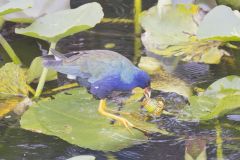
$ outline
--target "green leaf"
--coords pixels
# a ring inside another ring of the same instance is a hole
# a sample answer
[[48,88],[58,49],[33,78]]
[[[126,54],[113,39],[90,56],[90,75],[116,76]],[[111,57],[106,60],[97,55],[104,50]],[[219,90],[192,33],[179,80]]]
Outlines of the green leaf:
[[[216,7],[209,12],[204,18],[202,22],[200,23],[199,28],[197,32],[197,37],[200,39],[209,39],[225,41],[240,41],[240,14],[238,11],[232,11],[232,9],[226,6],[221,5]],[[217,26],[222,26],[220,27],[215,27]],[[226,22],[228,23],[223,23]]]
[[6,63],[0,70],[0,117],[4,116],[6,114],[11,111],[16,107],[18,106],[22,107],[24,105],[22,104],[21,104],[28,95],[28,91],[26,83],[26,73],[24,69],[20,68],[20,66],[13,63]]
[[25,35],[38,38],[49,41],[50,42],[56,42],[60,39],[78,32],[86,30],[93,27],[98,23],[100,22],[103,17],[103,13],[102,8],[98,3],[94,2],[93,3],[89,3],[81,6],[75,9],[70,9],[49,14],[45,16],[41,17],[35,21],[29,26],[25,28],[17,29],[15,31],[16,33]]
[[8,21],[26,23],[31,23],[36,19],[43,15],[53,13],[57,11],[68,9],[70,9],[70,0],[62,0],[60,4],[59,1],[60,0],[44,0],[38,1],[40,0],[34,0],[34,3],[32,7],[24,10],[20,12],[15,12],[4,16],[4,19]]
[[[30,83],[34,81],[39,79],[41,75],[43,70],[42,59],[41,57],[36,57],[32,62],[30,67],[27,72],[27,82]],[[46,79],[46,81],[48,81],[55,80],[57,77],[57,72],[55,70],[49,69]]]
[[204,93],[204,95],[209,96],[213,96],[217,97],[222,98],[226,96],[233,95],[240,95],[240,77],[232,75],[233,76],[228,76],[220,79],[214,82],[213,84],[208,87]]
[[5,4],[0,7],[0,16],[15,12],[16,12],[32,7],[33,3],[33,0],[11,0],[11,1]]
[[3,97],[16,96],[24,97],[28,95],[28,92],[26,82],[26,73],[24,69],[20,68],[20,66],[13,63],[6,63],[0,70],[0,97],[3,98]]
[[215,107],[211,110],[211,112],[202,117],[201,116],[201,120],[207,120],[212,119],[225,115],[225,114],[230,112],[236,109],[240,108],[240,95],[235,95],[233,96],[227,96],[223,98],[220,100],[219,101]]
[[215,107],[218,101],[218,99],[213,97],[203,96],[196,97],[198,96],[193,96],[189,98],[189,101],[190,105],[186,105],[183,109],[179,114],[178,118],[181,120],[188,121],[198,122],[198,121],[203,119],[201,118],[209,114],[214,107]]
[[[95,150],[112,151],[116,151],[127,147],[132,145],[146,142],[147,138],[140,132],[136,130],[132,129],[134,135],[128,132],[128,130],[123,126],[115,125],[111,125],[111,122],[107,118],[100,115],[97,110],[98,105],[99,101],[95,100],[92,96],[87,93],[85,89],[81,88],[73,89],[66,92],[60,93],[55,96],[53,100],[43,100],[39,101],[36,105],[30,107],[30,108],[23,116],[20,123],[22,128],[46,134],[51,135],[57,136],[64,140],[68,141],[68,142],[85,148],[89,148]],[[142,127],[148,130],[155,131],[159,131],[154,124],[151,124],[137,119],[131,116],[127,119],[137,126]],[[139,103],[135,103],[124,107],[128,112],[133,110],[138,111],[140,105]],[[110,104],[111,108],[116,109],[116,105]]]
[[79,155],[81,156],[77,156],[67,159],[68,160],[95,160],[95,157],[94,156],[84,155]]
[[[141,24],[146,31],[142,36],[142,41],[146,49],[156,54],[161,55],[168,57],[173,56],[181,56],[181,59],[185,61],[191,61],[204,63],[211,64],[218,64],[224,54],[228,55],[226,51],[219,49],[223,42],[219,41],[215,41],[199,40],[194,36],[196,33],[198,28],[197,23],[201,18],[199,10],[198,6],[188,4],[182,5],[171,6],[173,5],[167,5],[160,7],[154,7],[142,13],[141,20]],[[200,17],[198,21],[198,17]]]
[[222,44],[222,42],[218,41],[208,41],[204,40],[198,41],[200,40],[189,39],[189,42],[185,42],[170,46],[165,49],[160,50],[160,49],[153,48],[150,50],[156,54],[162,55],[167,57],[174,56],[181,56],[183,61],[191,61],[203,63],[212,64],[216,64],[220,63],[220,61],[223,55],[227,55],[229,54],[225,51],[219,48]]
[[[197,6],[193,5],[178,5],[180,4],[173,6],[171,5],[167,7],[160,9],[159,7],[155,6],[151,8],[147,11],[145,11],[142,13],[140,21],[142,26],[146,32],[146,40],[143,40],[144,45],[148,50],[151,48],[163,49],[171,45],[177,44],[183,42],[187,42],[189,39],[190,35],[194,35],[196,33],[197,29],[197,24],[193,21],[193,16],[197,14]],[[161,10],[165,9],[164,12]]]
[[185,106],[181,112],[183,112],[178,116],[181,120],[192,121],[204,121],[214,119],[222,116],[230,112],[239,108],[240,108],[240,77],[238,76],[229,76],[221,79],[215,82],[207,88],[207,90],[200,96],[193,96],[189,98],[189,101],[190,105]]

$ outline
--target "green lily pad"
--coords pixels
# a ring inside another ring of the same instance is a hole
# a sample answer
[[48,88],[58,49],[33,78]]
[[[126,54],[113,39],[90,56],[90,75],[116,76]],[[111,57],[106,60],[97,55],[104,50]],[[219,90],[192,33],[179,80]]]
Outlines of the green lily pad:
[[[148,50],[151,48],[163,49],[171,45],[177,44],[182,42],[186,42],[188,41],[190,36],[195,34],[197,30],[197,24],[193,21],[193,16],[197,14],[197,6],[193,5],[185,4],[187,5],[181,5],[179,4],[174,6],[170,5],[165,7],[169,7],[160,15],[159,7],[155,6],[146,11],[143,12],[140,18],[140,21],[142,26],[146,32],[148,38],[145,40],[143,40],[144,45]],[[153,45],[150,47],[148,47],[150,42]]]
[[24,97],[28,95],[28,91],[26,83],[26,72],[24,69],[20,68],[20,66],[13,63],[6,63],[0,70],[0,97],[3,98],[3,97],[16,96]]
[[30,23],[31,23],[36,19],[46,14],[50,14],[61,10],[70,9],[70,0],[63,0],[60,4],[58,0],[44,0],[38,1],[40,0],[34,0],[34,4],[33,4],[32,8],[25,9],[19,12],[15,12],[10,14],[5,15],[4,18],[5,20],[13,22]]
[[28,89],[26,83],[26,72],[24,69],[20,68],[20,66],[13,63],[6,63],[0,70],[0,82],[1,80],[0,87],[0,117],[4,116],[6,114],[16,108],[17,106],[21,107],[24,105],[22,104],[21,104],[28,95]]
[[15,31],[16,33],[25,35],[38,38],[49,41],[50,42],[56,42],[60,39],[78,32],[86,30],[93,27],[98,23],[100,22],[103,17],[103,13],[102,8],[98,3],[94,2],[93,3],[89,3],[81,6],[75,9],[70,9],[49,14],[45,16],[41,17],[35,21],[29,26],[25,28],[17,29]]
[[208,87],[207,89],[204,93],[204,95],[209,96],[215,96],[221,98],[226,97],[224,96],[235,95],[240,95],[240,77],[232,75],[233,76],[228,76],[218,80]]
[[240,80],[240,77],[236,76],[230,76],[223,78],[215,82],[207,88],[207,90],[200,96],[193,96],[189,98],[189,101],[190,105],[185,106],[183,110],[181,111],[182,113],[177,117],[181,119],[181,120],[192,121],[205,121],[217,118],[222,116],[236,109],[240,108],[240,88],[239,84]]
[[141,23],[143,27],[146,31],[142,36],[142,41],[144,45],[147,50],[156,54],[168,57],[173,56],[181,56],[181,59],[185,61],[191,61],[204,63],[211,64],[218,64],[220,61],[223,55],[228,55],[227,52],[219,48],[222,44],[222,42],[215,41],[199,40],[194,36],[197,32],[198,28],[197,24],[199,20],[195,19],[194,17],[200,16],[199,9],[197,5],[181,4],[183,5],[167,6],[162,6],[161,10],[164,10],[159,13],[159,7],[154,7],[144,12],[141,17]]
[[200,118],[203,120],[207,120],[217,118],[231,112],[232,111],[236,109],[240,108],[240,95],[234,95],[232,96],[227,96],[219,100],[217,104],[211,111],[211,112],[206,115]]
[[[43,70],[42,59],[41,57],[36,57],[32,62],[30,67],[27,72],[27,82],[30,83],[39,79],[41,75]],[[55,80],[57,77],[57,72],[55,70],[49,69],[46,79],[46,81],[48,81]]]
[[31,8],[33,4],[33,0],[11,0],[11,1],[5,4],[0,7],[0,16],[15,12],[16,12],[29,8]]
[[[46,134],[51,135],[57,136],[64,140],[68,141],[68,142],[85,148],[89,148],[95,150],[112,151],[116,151],[130,146],[136,144],[143,143],[147,141],[147,137],[143,135],[143,133],[137,130],[132,129],[134,134],[131,134],[125,127],[118,125],[112,125],[110,121],[107,118],[100,115],[97,110],[98,105],[99,101],[94,99],[92,96],[87,93],[85,89],[81,88],[76,88],[78,89],[73,89],[66,92],[60,93],[54,96],[54,99],[42,100],[36,104],[30,107],[30,110],[26,111],[22,118],[20,123],[22,128]],[[133,116],[129,116],[128,120],[137,126],[153,131],[157,131],[155,124],[148,123],[137,119]],[[134,110],[137,111],[140,105],[139,103],[135,103],[124,107],[126,111],[130,111]],[[110,108],[116,109],[116,105],[110,104]]]
[[[240,14],[238,11],[234,11],[229,7],[222,5],[221,5],[214,8],[206,15],[201,23],[200,22],[199,28],[197,32],[197,38],[202,39],[209,39],[225,41],[240,41]],[[215,27],[217,26],[222,26],[220,27]],[[228,23],[223,23],[226,22]]]

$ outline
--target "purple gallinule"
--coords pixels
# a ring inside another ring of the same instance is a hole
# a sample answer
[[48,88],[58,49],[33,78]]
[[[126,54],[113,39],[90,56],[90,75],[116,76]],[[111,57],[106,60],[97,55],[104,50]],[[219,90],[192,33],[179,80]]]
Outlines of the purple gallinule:
[[151,92],[150,91],[150,78],[148,74],[135,66],[126,58],[118,53],[112,51],[106,50],[90,50],[80,51],[76,53],[61,54],[55,50],[51,50],[53,55],[44,56],[43,59],[44,59],[43,63],[45,67],[53,69],[61,73],[76,76],[76,79],[79,84],[87,88],[90,93],[100,100],[99,108],[98,109],[99,113],[107,117],[111,118],[120,122],[129,130],[129,127],[134,127],[134,125],[124,118],[107,112],[106,98],[114,91],[129,91],[134,88],[139,87],[145,90],[145,95],[149,97]]

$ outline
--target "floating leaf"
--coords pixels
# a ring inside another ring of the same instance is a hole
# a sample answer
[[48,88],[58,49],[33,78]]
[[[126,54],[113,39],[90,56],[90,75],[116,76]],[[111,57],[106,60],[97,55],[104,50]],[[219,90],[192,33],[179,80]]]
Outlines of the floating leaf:
[[23,101],[24,98],[22,97],[9,97],[8,99],[0,100],[0,117],[1,117],[13,110],[19,103]]
[[[42,100],[25,112],[21,120],[21,126],[22,128],[50,135],[54,135],[59,137],[69,142],[70,143],[78,145],[82,147],[89,148],[95,150],[112,151],[116,151],[127,147],[132,145],[146,142],[147,138],[140,132],[136,130],[132,129],[134,135],[128,132],[126,128],[122,126],[111,125],[111,122],[104,117],[100,115],[97,110],[98,105],[99,101],[95,100],[92,96],[87,93],[85,89],[81,88],[73,89],[66,92],[60,93],[55,96],[53,100]],[[129,121],[130,121],[137,126],[150,130],[157,131],[156,126],[152,124],[139,120],[131,116],[132,117],[128,117]],[[138,110],[140,103],[135,103],[127,106],[127,111]],[[117,107],[113,105],[110,105],[112,108]]]
[[[43,70],[42,59],[41,57],[36,57],[32,62],[30,67],[27,72],[27,82],[30,83],[34,81],[39,79],[41,75]],[[48,81],[55,80],[57,77],[57,72],[51,69],[49,69],[46,79],[46,81]]]
[[35,21],[29,26],[25,28],[17,29],[15,31],[16,33],[34,37],[38,38],[52,42],[56,42],[60,39],[78,32],[86,30],[93,27],[98,23],[100,22],[103,17],[103,13],[102,8],[98,3],[94,2],[93,3],[89,3],[81,6],[75,9],[70,9],[53,13],[45,16],[41,17]]
[[232,96],[229,96],[225,97],[218,101],[217,105],[211,110],[211,112],[200,118],[203,120],[207,120],[212,119],[225,115],[225,114],[230,112],[236,109],[240,108],[240,95],[236,95]]
[[204,121],[213,119],[224,115],[236,109],[240,108],[240,88],[239,84],[240,80],[240,77],[236,76],[229,76],[224,78],[223,78],[215,82],[211,85],[208,88],[201,96],[193,96],[189,98],[190,105],[185,106],[180,115],[179,113],[179,118],[183,120],[192,121]]
[[171,45],[177,44],[183,42],[187,42],[190,36],[195,34],[197,30],[197,25],[195,21],[193,20],[193,16],[197,14],[198,8],[197,6],[193,5],[177,5],[173,6],[170,6],[170,8],[162,14],[160,16],[159,9],[155,6],[151,8],[147,11],[144,11],[141,16],[141,24],[142,26],[145,30],[148,38],[145,40],[143,40],[144,46],[149,50],[148,43],[154,44],[156,45],[152,48],[163,49]]
[[228,55],[228,53],[222,49],[219,49],[219,48],[222,44],[222,42],[218,41],[207,41],[201,40],[203,41],[195,40],[191,39],[191,42],[189,38],[189,42],[185,43],[181,43],[171,46],[170,46],[165,49],[157,49],[153,47],[153,48],[150,46],[148,46],[151,52],[168,57],[173,56],[182,56],[182,60],[185,61],[191,61],[204,63],[211,64],[218,64],[220,61],[223,55]]
[[19,105],[19,103],[23,102],[26,97],[27,97],[28,93],[28,91],[26,83],[26,78],[25,73],[26,73],[24,69],[20,68],[20,66],[12,63],[6,63],[0,70],[0,82],[1,80],[0,87],[0,116],[3,116],[14,109],[15,107]]
[[[142,36],[142,41],[144,45],[147,50],[157,54],[169,57],[172,56],[181,56],[182,60],[187,61],[191,61],[212,64],[217,64],[220,62],[222,55],[228,55],[226,51],[219,49],[223,42],[219,41],[211,41],[203,40],[201,41],[196,39],[195,35],[198,29],[197,22],[200,21],[201,17],[199,12],[197,6],[193,5],[178,5],[174,6],[170,5],[167,10],[164,11],[164,13],[158,13],[159,9],[154,7],[147,11],[143,12],[142,17],[141,23],[143,27],[146,31]],[[193,16],[200,16],[198,20],[194,19]]]
[[182,109],[182,114],[180,111],[178,118],[180,118],[182,120],[190,121],[194,121],[198,122],[203,117],[209,114],[214,107],[216,106],[218,99],[211,97],[206,96],[202,96],[196,97],[198,96],[193,96],[189,98],[189,101],[190,105],[185,106],[183,110]]
[[20,68],[20,66],[13,63],[6,63],[0,70],[0,96],[1,98],[5,97],[14,96],[20,96],[24,97],[28,95],[28,91],[26,83],[26,73],[24,69]]
[[32,7],[33,3],[33,0],[11,0],[11,1],[3,5],[1,5],[0,10],[0,16],[15,12],[22,11],[20,10],[26,9]]
[[32,7],[24,10],[20,12],[16,12],[9,14],[5,15],[4,18],[5,20],[15,22],[20,22],[31,23],[37,18],[46,14],[54,13],[55,12],[61,10],[70,9],[70,0],[61,0],[61,3],[59,3],[59,0],[44,0],[38,1],[40,0],[34,0],[34,3]]
[[[237,11],[232,11],[232,9],[226,6],[221,5],[216,7],[209,12],[204,18],[202,22],[200,23],[199,28],[197,32],[197,38],[202,39],[211,39],[225,41],[240,41],[240,13]],[[215,27],[217,26],[222,26],[220,27]],[[223,22],[228,22],[226,23]]]
[[226,96],[233,95],[240,95],[240,77],[232,75],[233,76],[228,76],[218,80],[208,87],[204,93],[204,95],[209,96],[215,96],[221,98],[222,98]]

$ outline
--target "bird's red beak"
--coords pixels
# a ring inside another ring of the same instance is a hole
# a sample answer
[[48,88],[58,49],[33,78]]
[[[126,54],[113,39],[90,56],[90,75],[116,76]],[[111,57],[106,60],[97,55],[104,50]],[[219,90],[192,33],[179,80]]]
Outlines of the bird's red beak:
[[146,98],[150,98],[151,96],[151,88],[150,87],[146,87],[144,90],[144,94]]

